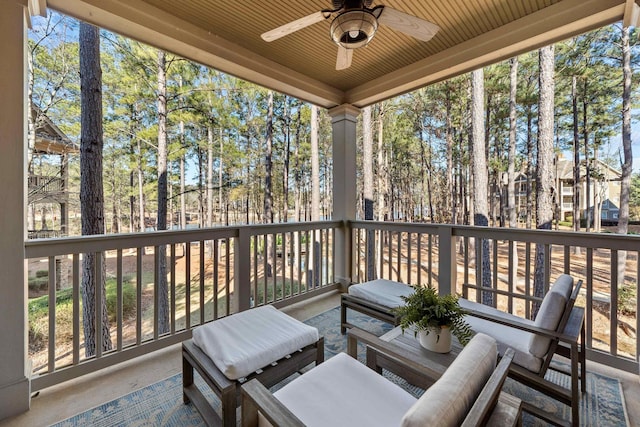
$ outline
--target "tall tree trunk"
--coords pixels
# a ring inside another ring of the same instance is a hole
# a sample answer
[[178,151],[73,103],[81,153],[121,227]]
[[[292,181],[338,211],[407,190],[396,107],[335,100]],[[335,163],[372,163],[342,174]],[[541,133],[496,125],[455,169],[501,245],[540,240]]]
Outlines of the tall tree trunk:
[[[572,200],[573,204],[573,227],[574,231],[580,231],[580,166],[579,133],[577,87],[577,78],[574,74],[572,77],[572,107],[573,129],[573,152],[574,156],[573,183],[573,196]],[[580,247],[576,245],[575,250],[576,254],[580,253]]]
[[214,154],[213,145],[213,129],[211,123],[207,128],[207,196],[206,194],[207,202],[207,219],[206,223],[207,227],[213,227],[213,191],[214,187],[213,180],[213,158]]
[[[378,104],[378,123],[377,132],[378,136],[377,141],[377,163],[376,167],[377,197],[378,221],[384,221],[386,212],[385,206],[386,182],[386,171],[384,163],[384,129],[385,105],[383,101]],[[384,234],[380,233],[377,243],[376,253],[382,254],[383,239]],[[376,271],[377,277],[382,277],[381,264],[379,261],[376,266]]]
[[[272,156],[273,134],[273,92],[268,90],[268,107],[266,127],[265,169],[264,207],[264,215],[263,220],[265,224],[273,223],[273,203],[272,180]],[[275,266],[275,255],[273,252],[273,236],[268,233],[266,242],[267,270],[265,273],[267,277],[272,277],[274,273],[273,269]]]
[[[374,195],[373,186],[373,127],[371,115],[371,106],[367,106],[362,110],[363,142],[363,188],[364,210],[364,220],[374,220],[374,206],[373,199]],[[367,280],[372,280],[376,279],[375,262],[375,230],[368,230],[366,240],[366,257],[367,263],[365,276]]]
[[[516,196],[515,191],[515,171],[516,149],[517,123],[517,90],[518,58],[515,57],[510,60],[510,85],[509,108],[509,138],[508,161],[508,187],[507,189],[509,228],[517,228]],[[513,251],[511,262],[513,268],[511,274],[510,281],[514,286],[517,285],[518,254],[517,249]]]
[[139,231],[143,233],[146,229],[145,218],[145,209],[144,186],[143,163],[142,146],[139,138],[137,141],[137,148],[138,158],[137,171],[138,193],[138,198],[139,210],[138,214],[139,218]]
[[[621,36],[622,54],[623,78],[622,119],[622,133],[623,159],[621,179],[620,198],[620,203],[617,232],[620,234],[628,234],[631,177],[633,162],[631,134],[631,101],[632,79],[631,60],[629,38],[629,27],[623,27]],[[627,256],[627,251],[620,251],[618,261],[618,287],[621,288],[624,284],[625,267]]]
[[451,87],[447,84],[445,99],[445,129],[446,151],[446,187],[445,208],[448,212],[449,217],[447,221],[455,225],[456,209],[456,196],[453,183],[454,179],[453,150],[453,146],[454,142],[453,133],[451,105]]
[[[477,69],[472,72],[471,124],[472,128],[472,164],[474,196],[473,202],[474,216],[474,226],[488,226],[488,175],[485,142],[485,130],[483,122],[484,102],[484,76],[483,69]],[[482,239],[476,247],[478,261],[476,265],[476,280],[483,287],[491,288],[490,251],[488,239]],[[482,292],[482,304],[493,306],[493,295],[488,292]]]
[[527,146],[526,185],[526,229],[532,229],[533,204],[533,192],[532,185],[534,170],[533,157],[534,153],[533,132],[533,114],[530,106],[527,116]]
[[[79,32],[79,46],[81,98],[80,184],[81,220],[81,229],[82,235],[104,234],[104,207],[102,154],[103,150],[102,101],[102,88],[99,29],[92,25],[81,22]],[[95,356],[98,344],[103,351],[110,350],[112,346],[106,302],[106,291],[105,280],[106,274],[104,253],[88,253],[83,256],[82,294],[83,324],[85,339],[85,356]],[[102,267],[100,276],[102,280],[97,284],[96,267],[99,261]],[[100,289],[101,299],[97,301],[97,289]],[[103,338],[97,343],[99,334]]]
[[[168,184],[167,169],[167,112],[166,79],[166,57],[164,51],[158,50],[158,97],[157,101],[158,115],[158,142],[157,165],[157,181],[158,204],[157,213],[157,230],[167,230],[167,188]],[[156,293],[158,316],[158,333],[163,334],[169,332],[169,319],[170,317],[169,308],[167,278],[166,251],[166,245],[161,245],[157,248],[158,252],[157,261]]]
[[584,82],[583,103],[583,138],[584,146],[585,168],[585,177],[586,181],[585,186],[585,197],[586,201],[585,206],[586,212],[586,233],[590,232],[593,220],[592,200],[591,191],[591,164],[588,145],[588,121],[587,116],[588,112],[587,89],[587,81]]
[[[536,229],[550,230],[552,226],[553,210],[552,189],[554,185],[553,166],[554,96],[555,87],[554,78],[554,46],[550,45],[539,49],[539,89],[540,93],[538,119],[538,140],[536,186]],[[536,249],[534,280],[534,296],[543,297],[545,293],[545,283],[549,272],[545,270],[545,245],[537,244]],[[535,318],[540,305],[534,302],[533,311],[533,318]]]
[[518,59],[519,58],[515,57],[510,60],[510,86],[509,109],[509,140],[508,163],[508,209],[509,227],[513,228],[517,227],[516,203],[515,184],[515,169],[516,147],[517,123],[517,101],[516,103],[517,87]]
[[222,207],[223,209],[223,154],[224,150],[222,129],[220,132],[219,149],[219,157],[218,180],[218,220],[221,224],[223,220],[222,216],[223,214]]
[[[288,222],[289,192],[289,174],[290,154],[291,136],[290,138],[291,124],[290,107],[291,99],[292,98],[286,97],[285,102],[285,121],[286,125],[285,130],[285,147],[283,173],[283,209],[282,222]],[[283,251],[284,257],[286,258],[287,251]]]
[[[312,104],[311,109],[311,156],[312,178],[311,222],[320,220],[320,194],[319,171],[319,151],[318,128],[318,107]],[[309,265],[308,269],[307,284],[310,288],[318,285],[319,274],[317,270],[319,268],[317,252],[317,245],[315,231],[310,234],[313,236],[310,248]]]

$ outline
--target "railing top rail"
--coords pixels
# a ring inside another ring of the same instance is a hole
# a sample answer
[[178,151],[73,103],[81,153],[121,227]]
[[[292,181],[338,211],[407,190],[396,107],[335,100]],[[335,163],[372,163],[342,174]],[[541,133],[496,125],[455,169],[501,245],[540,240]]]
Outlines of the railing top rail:
[[486,227],[445,224],[406,223],[396,222],[387,222],[354,220],[349,222],[351,227],[373,230],[404,231],[409,232],[420,232],[430,234],[437,234],[440,229],[451,229],[447,233],[454,236],[528,242],[534,243],[592,248],[637,251],[640,247],[640,235],[626,235],[611,233],[591,233],[571,231],[563,231],[532,229]]
[[165,230],[161,231],[118,234],[110,234],[44,239],[36,239],[25,241],[25,258],[36,258],[77,253],[87,253],[111,250],[184,243],[238,237],[241,230],[247,232],[251,235],[258,235],[282,232],[301,231],[342,226],[343,221],[318,221],[312,222],[248,225],[182,230]]

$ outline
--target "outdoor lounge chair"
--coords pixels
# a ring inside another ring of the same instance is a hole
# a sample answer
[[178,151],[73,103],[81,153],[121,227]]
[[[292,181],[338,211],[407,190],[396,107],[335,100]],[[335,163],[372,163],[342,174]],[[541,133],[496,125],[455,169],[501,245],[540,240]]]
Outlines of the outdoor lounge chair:
[[[279,426],[335,426],[340,425],[373,427],[380,426],[440,426],[517,425],[520,418],[520,400],[501,392],[502,383],[506,377],[513,353],[509,350],[496,368],[497,350],[495,340],[487,335],[477,334],[440,378],[418,399],[400,387],[345,353],[339,354],[294,380],[273,394],[256,381],[251,381],[242,386],[242,426],[251,427],[268,425]],[[402,360],[402,354],[392,355]]]
[[[267,387],[271,387],[306,366],[314,362],[318,365],[324,360],[324,339],[320,337],[316,328],[307,325],[283,313],[271,306],[267,305],[222,318],[198,327],[193,332],[193,339],[184,342],[182,346],[183,364],[183,400],[185,404],[192,402],[208,426],[236,427],[236,408],[240,398],[240,386],[248,380],[257,379]],[[194,382],[194,368],[198,372],[219,398],[221,402],[221,417],[212,407]]]
[[397,326],[400,319],[393,313],[392,309],[405,304],[401,296],[407,296],[413,293],[413,288],[405,284],[385,279],[374,280],[352,285],[348,287],[348,293],[341,294],[341,333],[345,334],[346,328],[354,326],[347,322],[347,308],[363,313],[380,320]]
[[[459,303],[469,314],[465,319],[474,331],[488,334],[496,339],[501,355],[508,348],[514,348],[515,354],[509,376],[524,384],[550,396],[571,407],[573,425],[579,425],[579,401],[578,382],[580,381],[581,391],[585,392],[585,352],[581,347],[585,340],[584,319],[584,308],[574,306],[583,281],[578,281],[574,288],[574,278],[565,274],[559,276],[543,300],[535,321],[518,317],[479,303],[460,298]],[[571,376],[571,389],[569,390],[545,379],[545,375],[555,353],[570,358],[571,370],[565,373]],[[550,422],[561,425],[566,423],[525,402],[523,406],[523,410]]]

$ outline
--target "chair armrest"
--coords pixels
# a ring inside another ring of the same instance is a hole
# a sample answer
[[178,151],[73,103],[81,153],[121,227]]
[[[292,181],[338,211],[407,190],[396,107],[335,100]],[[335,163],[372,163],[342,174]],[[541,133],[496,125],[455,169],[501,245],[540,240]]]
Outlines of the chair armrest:
[[305,424],[301,421],[290,411],[267,389],[256,378],[242,385],[241,389],[242,409],[241,425],[244,427],[258,427],[258,413],[262,414],[273,426],[294,427],[303,427]]
[[[551,339],[556,338],[563,342],[574,343],[577,337],[554,331],[533,326],[523,323],[482,312],[470,309],[465,309],[466,314],[475,317],[490,321],[517,329],[543,336]],[[572,310],[580,309],[578,306]]]
[[[414,374],[424,378],[431,382],[435,381],[441,376],[441,372],[424,365],[424,360],[408,352],[404,351],[394,344],[384,341],[375,335],[361,329],[353,327],[347,331],[347,353],[352,357],[357,358],[357,342],[359,341],[375,350],[386,357],[394,360],[408,369]],[[411,382],[412,378],[403,378]]]

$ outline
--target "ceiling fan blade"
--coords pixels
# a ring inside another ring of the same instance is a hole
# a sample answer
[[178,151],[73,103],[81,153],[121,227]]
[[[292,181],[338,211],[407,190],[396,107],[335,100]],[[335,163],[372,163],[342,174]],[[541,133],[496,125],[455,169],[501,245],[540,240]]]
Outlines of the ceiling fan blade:
[[262,39],[268,42],[276,40],[282,37],[304,28],[319,22],[325,19],[324,13],[320,11],[298,19],[266,32],[261,35]]
[[378,19],[379,23],[390,27],[422,41],[429,41],[440,29],[437,25],[425,20],[409,14],[385,6]]
[[351,64],[352,60],[353,50],[351,49],[347,49],[341,46],[338,46],[338,51],[336,63],[336,70],[343,70],[349,68]]

